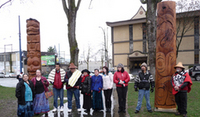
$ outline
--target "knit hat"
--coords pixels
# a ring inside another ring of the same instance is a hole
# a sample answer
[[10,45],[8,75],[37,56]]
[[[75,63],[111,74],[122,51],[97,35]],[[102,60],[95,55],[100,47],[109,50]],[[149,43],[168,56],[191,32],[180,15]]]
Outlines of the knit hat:
[[147,64],[144,62],[143,62],[140,67],[144,66],[145,67],[147,68]]
[[119,63],[117,66],[117,68],[123,68],[125,66],[123,64]]

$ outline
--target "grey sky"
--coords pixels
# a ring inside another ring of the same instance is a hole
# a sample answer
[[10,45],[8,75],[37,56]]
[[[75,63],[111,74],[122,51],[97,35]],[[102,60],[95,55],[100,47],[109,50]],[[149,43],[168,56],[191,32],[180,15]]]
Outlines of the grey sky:
[[[31,0],[24,3],[20,3],[20,0],[16,0],[10,5],[4,6],[0,11],[0,52],[4,51],[3,49],[5,44],[13,44],[13,51],[18,51],[19,46],[18,37],[18,15],[20,15],[21,19],[22,48],[22,50],[26,50],[26,19],[32,18],[37,19],[40,23],[41,50],[46,52],[48,47],[56,45],[58,51],[58,43],[60,43],[60,51],[65,51],[66,58],[69,58],[69,51],[67,35],[67,19],[65,14],[63,10],[61,0]],[[79,55],[81,56],[84,49],[86,52],[88,44],[92,49],[92,53],[94,53],[102,47],[103,39],[103,31],[98,27],[100,26],[105,29],[106,33],[108,32],[109,46],[109,54],[111,54],[111,45],[110,28],[106,26],[106,21],[112,22],[116,21],[127,20],[131,18],[137,11],[141,5],[146,9],[146,5],[142,5],[139,0],[92,0],[91,8],[89,10],[88,8],[91,0],[82,0],[77,16],[77,22],[76,33],[78,44],[80,51]],[[10,51],[10,47],[7,47],[7,50]],[[1,0],[0,3],[4,3],[2,2],[6,0]]]

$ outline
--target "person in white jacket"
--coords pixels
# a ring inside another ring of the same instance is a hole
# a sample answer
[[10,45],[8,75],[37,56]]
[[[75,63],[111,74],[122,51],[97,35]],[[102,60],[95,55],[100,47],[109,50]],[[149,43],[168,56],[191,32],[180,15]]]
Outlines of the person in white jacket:
[[103,69],[103,76],[102,74],[103,82],[103,87],[105,100],[106,110],[106,112],[111,112],[111,103],[112,105],[111,97],[113,85],[113,77],[112,73],[109,73],[108,68],[109,67],[104,66]]

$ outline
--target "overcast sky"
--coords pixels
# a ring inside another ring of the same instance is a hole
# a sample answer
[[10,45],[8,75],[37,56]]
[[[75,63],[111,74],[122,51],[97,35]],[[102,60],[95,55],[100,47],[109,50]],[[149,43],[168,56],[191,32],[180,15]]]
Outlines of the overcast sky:
[[[11,5],[9,4],[0,9],[0,52],[4,52],[4,45],[13,44],[13,51],[19,51],[19,38],[18,34],[19,30],[18,23],[18,14],[21,18],[21,31],[22,51],[27,49],[26,45],[27,41],[26,26],[26,20],[30,18],[34,18],[40,22],[40,31],[41,47],[41,51],[47,51],[47,47],[56,45],[58,51],[58,44],[60,44],[61,55],[63,55],[63,51],[65,51],[66,58],[70,58],[69,55],[69,47],[67,33],[68,35],[67,26],[67,19],[62,7],[62,3],[61,0],[22,0],[27,2],[22,3],[18,0],[14,0]],[[105,29],[106,33],[108,32],[108,36],[109,46],[109,53],[111,56],[111,39],[110,28],[106,24],[107,21],[111,22],[131,19],[136,13],[140,6],[143,6],[146,10],[146,5],[142,5],[139,0],[92,0],[92,3],[89,9],[90,0],[82,0],[80,7],[77,14],[76,34],[77,38],[78,44],[80,51],[79,55],[82,56],[83,50],[87,51],[88,44],[92,49],[92,53],[94,53],[98,50],[102,48],[102,45],[104,41],[103,35],[103,31],[98,27],[100,26]],[[6,46],[6,50],[10,52],[10,46]],[[1,4],[7,0],[1,0],[0,3]]]

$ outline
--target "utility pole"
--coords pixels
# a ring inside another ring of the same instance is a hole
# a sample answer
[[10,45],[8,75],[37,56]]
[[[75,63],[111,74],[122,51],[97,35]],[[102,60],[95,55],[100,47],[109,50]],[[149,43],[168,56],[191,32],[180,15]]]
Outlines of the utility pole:
[[20,65],[20,74],[22,71],[22,62],[21,59],[22,61],[21,57],[22,59],[21,55],[22,57],[21,46],[21,34],[20,21],[20,16],[18,16],[19,24],[19,53],[20,61],[19,59]]
[[106,44],[107,46],[106,41],[106,37],[104,29],[100,26],[98,27],[101,28],[103,32],[104,36],[104,46],[105,50],[104,48],[105,52],[105,66],[109,68],[108,57],[108,53],[107,48]]

